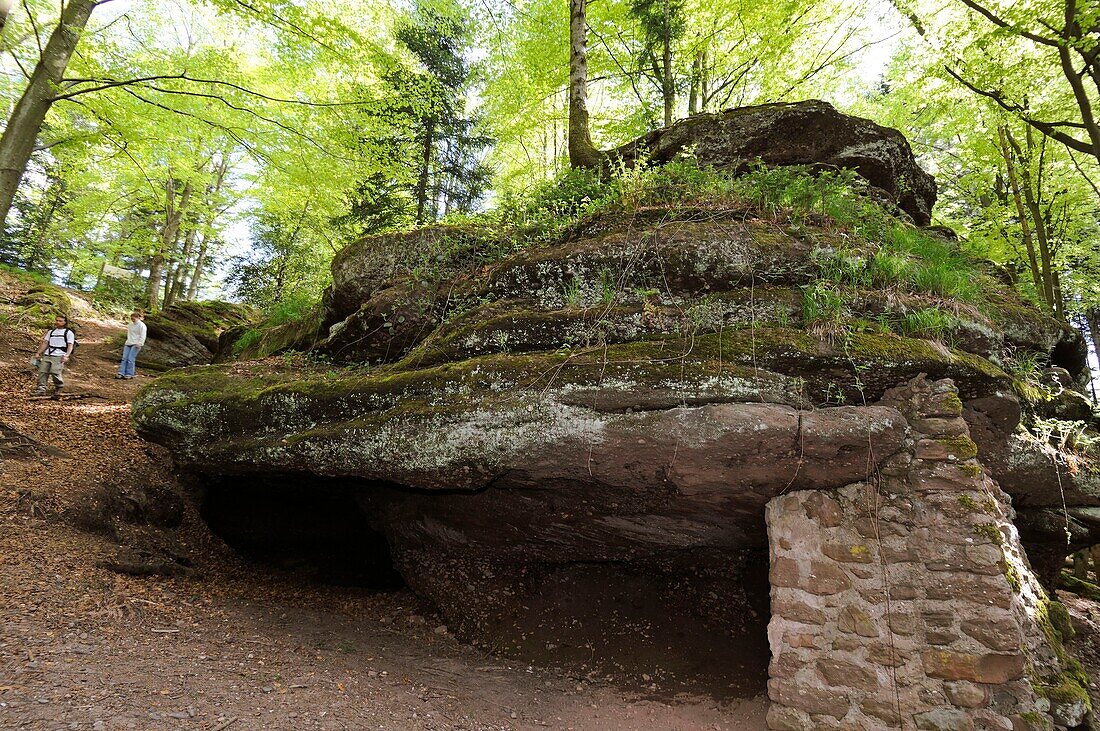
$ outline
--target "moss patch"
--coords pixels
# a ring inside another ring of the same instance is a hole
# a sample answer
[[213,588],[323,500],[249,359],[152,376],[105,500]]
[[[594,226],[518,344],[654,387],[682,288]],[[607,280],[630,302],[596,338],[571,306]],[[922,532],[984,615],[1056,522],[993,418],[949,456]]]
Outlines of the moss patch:
[[953,455],[960,460],[967,460],[977,457],[978,451],[977,445],[968,437],[960,435],[958,436],[937,438],[936,441],[945,447],[949,453]]
[[1080,579],[1067,570],[1063,570],[1060,575],[1060,586],[1067,590],[1094,601],[1100,601],[1100,586],[1086,580]]
[[30,286],[26,292],[16,300],[17,317],[35,328],[47,328],[53,326],[54,318],[59,315],[68,317],[70,313],[71,302],[68,293],[56,285],[41,283],[37,283]]

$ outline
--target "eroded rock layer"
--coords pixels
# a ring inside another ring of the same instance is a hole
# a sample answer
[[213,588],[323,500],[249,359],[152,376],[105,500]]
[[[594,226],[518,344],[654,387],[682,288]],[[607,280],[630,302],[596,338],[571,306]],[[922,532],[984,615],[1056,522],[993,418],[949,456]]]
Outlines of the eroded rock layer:
[[147,340],[138,357],[138,366],[145,369],[160,370],[212,363],[219,354],[228,349],[226,344],[221,342],[223,333],[237,329],[237,334],[256,319],[256,313],[244,306],[218,301],[183,302],[147,316],[145,320],[147,327]]

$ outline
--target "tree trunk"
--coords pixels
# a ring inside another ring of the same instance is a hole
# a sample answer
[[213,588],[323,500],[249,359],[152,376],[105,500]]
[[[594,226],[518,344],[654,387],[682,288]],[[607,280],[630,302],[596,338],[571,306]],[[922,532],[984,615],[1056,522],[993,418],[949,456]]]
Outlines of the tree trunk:
[[705,46],[701,53],[700,60],[700,80],[699,84],[701,96],[699,104],[699,112],[703,113],[706,112],[710,97],[710,85],[707,48]]
[[[1057,45],[1061,65],[1063,73],[1071,88],[1081,115],[1081,122],[1088,136],[1093,157],[1100,161],[1100,125],[1095,116],[1090,96],[1082,80],[1085,71],[1078,73],[1075,67],[1071,53],[1071,48],[1080,47],[1082,42],[1076,0],[1064,0],[1064,23],[1060,41]],[[1090,14],[1095,11],[1090,7],[1085,14]],[[1095,32],[1090,27],[1088,32]]]
[[160,302],[160,294],[167,255],[176,242],[183,213],[186,209],[190,198],[192,185],[190,181],[186,183],[180,197],[179,206],[175,201],[175,181],[170,171],[166,183],[165,225],[162,229],[159,246],[150,263],[150,272],[146,298],[148,312],[157,312]]
[[688,104],[688,116],[695,116],[699,111],[700,86],[702,79],[702,65],[703,53],[700,49],[696,54],[693,61]]
[[[49,207],[42,212],[37,223],[38,230],[29,253],[24,258],[23,268],[28,271],[35,271],[39,263],[39,259],[44,253],[46,238],[50,225],[57,210],[61,203],[64,190],[64,185],[59,179],[51,184],[47,192],[54,192]],[[47,271],[51,271],[52,267],[46,267]]]
[[188,227],[179,261],[169,278],[165,297],[164,308],[170,307],[178,298],[182,291],[188,265],[194,246],[198,231],[198,225]]
[[592,142],[587,104],[587,69],[586,0],[570,0],[570,32],[568,149],[571,168],[591,168],[600,166],[602,156]]
[[666,128],[672,125],[675,102],[675,87],[673,75],[671,39],[671,14],[670,0],[663,0],[663,28],[662,77],[661,81],[664,117],[664,124]]
[[[1005,134],[1008,142],[1020,162],[1019,173],[1024,200],[1031,222],[1038,248],[1040,271],[1042,287],[1041,293],[1049,309],[1056,312],[1061,309],[1055,297],[1050,240],[1047,222],[1041,211],[1040,200],[1041,192],[1031,175],[1030,164],[1034,156],[1034,142],[1030,126],[1026,131],[1027,141],[1027,154],[1025,154],[1009,130]],[[1041,179],[1041,168],[1039,178]]]
[[1058,268],[1052,271],[1052,293],[1054,300],[1054,311],[1057,318],[1062,321],[1066,321],[1065,302],[1066,301],[1063,292]]
[[188,286],[185,299],[193,302],[196,298],[204,267],[206,258],[209,240],[209,229],[203,231],[199,249],[189,286]]
[[1005,162],[1007,175],[1020,224],[1034,286],[1039,295],[1043,296],[1044,290],[1029,222],[1029,215],[1022,199],[1019,182],[1017,178],[1013,153],[1008,143],[1006,127],[998,127],[998,132],[1002,156]]
[[54,94],[63,77],[64,72],[92,12],[97,5],[110,0],[71,0],[64,8],[59,22],[50,37],[23,93],[12,112],[0,141],[0,230],[5,223],[18,187],[34,149],[37,137],[46,115],[54,101]]
[[[1083,315],[1087,324],[1094,351],[1100,366],[1100,309],[1096,308],[1088,309]],[[1094,386],[1095,380],[1090,377],[1090,385],[1092,385],[1094,404],[1098,402],[1097,394]]]
[[415,193],[417,201],[416,225],[424,225],[428,200],[428,192],[431,168],[431,164],[434,148],[434,126],[430,121],[426,126],[424,136],[420,169]]
[[[210,236],[210,228],[213,224],[216,216],[224,211],[215,210],[218,196],[228,171],[229,159],[227,154],[223,154],[215,167],[215,179],[212,185],[207,187],[206,200],[209,207],[209,211],[203,222],[201,239],[193,270],[184,296],[187,301],[194,301],[198,288],[206,258]],[[180,287],[182,294],[184,276],[180,276]]]

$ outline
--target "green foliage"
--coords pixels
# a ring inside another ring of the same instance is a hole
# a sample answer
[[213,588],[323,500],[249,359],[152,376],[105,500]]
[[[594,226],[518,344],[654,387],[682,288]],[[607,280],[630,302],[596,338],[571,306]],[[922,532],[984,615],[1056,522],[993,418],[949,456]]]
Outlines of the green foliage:
[[1087,423],[1080,421],[1069,421],[1058,419],[1033,418],[1030,431],[1040,442],[1050,445],[1061,452],[1086,453],[1094,450],[1100,446],[1100,439]]
[[[0,242],[0,261],[76,288],[92,289],[103,306],[126,308],[143,296],[141,281],[159,256],[176,279],[209,289],[228,271],[233,289],[267,309],[282,292],[324,286],[330,256],[354,237],[440,220],[455,222],[492,200],[497,209],[483,218],[516,240],[485,239],[485,258],[557,238],[595,214],[640,211],[653,206],[736,209],[771,220],[796,237],[821,224],[849,235],[849,245],[818,252],[821,275],[843,299],[869,287],[930,296],[911,317],[888,313],[876,322],[846,323],[935,337],[951,332],[953,309],[936,319],[934,297],[968,303],[984,313],[992,286],[980,259],[991,258],[1027,297],[1044,299],[1029,270],[1021,220],[1008,187],[998,128],[1027,141],[1022,116],[1072,121],[1081,115],[1053,47],[1034,43],[1022,31],[1045,34],[1062,22],[1054,6],[1037,2],[991,2],[990,9],[1010,22],[998,27],[957,0],[904,0],[879,13],[836,0],[755,3],[688,0],[614,0],[589,6],[589,59],[593,133],[600,148],[614,147],[662,123],[661,102],[672,94],[674,118],[741,105],[815,96],[902,130],[941,186],[936,218],[966,235],[963,247],[899,222],[858,193],[863,184],[853,173],[760,168],[739,179],[689,162],[616,169],[604,179],[589,171],[561,174],[566,146],[567,5],[557,0],[527,0],[519,5],[470,4],[447,0],[369,3],[364,0],[178,3],[169,14],[154,0],[133,0],[122,10],[102,3],[65,76],[73,79],[52,109]],[[1047,226],[1061,311],[1075,317],[1100,308],[1100,162],[1037,134],[1016,160]],[[27,70],[38,61],[37,33],[55,23],[59,3],[16,3],[5,27],[6,50]],[[167,181],[192,189],[175,241],[160,241],[168,211]],[[947,75],[945,62],[979,88],[994,89],[1021,108],[1007,111]],[[256,230],[275,227],[295,243],[274,254]],[[880,74],[868,72],[863,49],[873,46],[892,55]],[[10,110],[24,86],[17,73],[0,92]],[[137,282],[99,277],[103,263],[135,273]],[[255,252],[233,259],[245,242],[233,240],[239,230],[253,230]],[[201,276],[194,276],[200,243],[206,252]],[[141,79],[113,86],[107,79]]]
[[262,319],[259,324],[244,331],[233,343],[232,349],[235,355],[247,351],[259,344],[267,333],[275,328],[292,323],[305,322],[315,310],[319,304],[316,293],[300,290],[292,293],[273,303],[263,312]]
[[890,325],[894,330],[903,335],[926,338],[935,338],[949,332],[957,327],[959,323],[959,317],[935,308],[925,308],[905,313]]
[[[835,98],[851,84],[850,72],[861,45],[873,35],[853,21],[853,6],[834,0],[777,0],[765,3],[687,0],[615,0],[588,5],[590,98],[600,100],[593,108],[593,135],[598,148],[611,148],[663,124],[663,95],[674,90],[673,118],[680,119],[691,113],[712,112],[736,106],[805,98]],[[562,170],[566,149],[566,89],[568,69],[568,4],[555,0],[529,0],[518,6],[478,6],[484,46],[490,49],[485,63],[486,83],[483,98],[487,127],[498,142],[491,154],[505,188],[512,192],[529,188]],[[672,74],[665,79],[664,46],[668,39]]]
[[491,140],[478,129],[478,118],[466,113],[466,99],[475,77],[466,58],[470,55],[471,32],[469,19],[459,6],[446,8],[422,1],[411,16],[398,24],[393,34],[410,59],[395,58],[382,73],[381,93],[364,103],[361,114],[365,132],[360,139],[359,150],[374,165],[350,196],[350,211],[340,219],[358,235],[376,233],[435,221],[453,212],[469,212],[478,205],[491,183],[492,171],[481,158]]
[[49,284],[48,277],[38,272],[26,271],[10,264],[0,263],[0,272],[7,274],[25,282],[29,282],[41,284]]
[[803,293],[802,312],[803,320],[807,327],[822,326],[831,326],[838,327],[844,319],[846,311],[844,297],[835,284],[822,280],[804,288]]
[[301,222],[287,222],[267,213],[259,219],[253,229],[253,252],[232,259],[228,280],[243,301],[266,312],[275,313],[287,307],[295,310],[302,301],[315,301],[329,276],[327,262],[302,236]]
[[1017,379],[1039,388],[1042,380],[1042,369],[1047,363],[1048,357],[1035,351],[1020,349],[1014,349],[1005,360],[1004,366],[1006,371]]

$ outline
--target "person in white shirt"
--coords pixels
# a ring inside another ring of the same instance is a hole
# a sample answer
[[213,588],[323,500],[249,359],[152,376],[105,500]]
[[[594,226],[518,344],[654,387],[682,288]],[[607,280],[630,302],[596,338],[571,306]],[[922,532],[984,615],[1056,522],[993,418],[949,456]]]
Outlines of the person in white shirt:
[[117,379],[132,379],[135,375],[136,359],[140,350],[145,344],[147,332],[147,327],[143,321],[144,314],[140,309],[131,314],[131,323],[127,329],[127,338],[125,342],[122,359],[119,368],[119,372],[116,376]]
[[64,383],[62,372],[70,357],[75,344],[75,337],[73,332],[68,326],[67,318],[58,314],[55,318],[54,327],[45,334],[34,358],[34,364],[38,371],[37,386],[33,395],[45,395],[48,382],[52,376],[54,387],[54,397],[59,399]]

